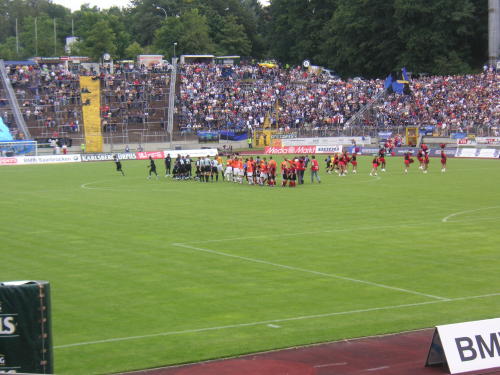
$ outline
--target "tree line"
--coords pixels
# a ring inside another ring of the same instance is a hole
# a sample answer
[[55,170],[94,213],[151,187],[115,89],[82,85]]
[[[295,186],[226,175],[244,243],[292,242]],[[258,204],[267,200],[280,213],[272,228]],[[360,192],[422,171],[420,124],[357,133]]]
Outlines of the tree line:
[[488,15],[488,0],[271,0],[269,6],[263,7],[258,0],[133,0],[128,8],[112,8],[104,10],[86,5],[74,12],[49,0],[0,0],[0,58],[12,60],[40,56],[58,56],[67,54],[64,50],[65,37],[73,35],[80,39],[72,48],[71,54],[87,56],[98,59],[105,53],[110,53],[115,60],[132,59],[139,54],[162,54],[169,58],[174,55],[174,42],[177,54],[199,54],[238,55],[258,60],[274,58],[283,64],[296,65],[307,59],[316,65],[327,67],[344,76],[382,77],[402,66],[415,73],[440,74],[459,74],[478,71],[487,59]]

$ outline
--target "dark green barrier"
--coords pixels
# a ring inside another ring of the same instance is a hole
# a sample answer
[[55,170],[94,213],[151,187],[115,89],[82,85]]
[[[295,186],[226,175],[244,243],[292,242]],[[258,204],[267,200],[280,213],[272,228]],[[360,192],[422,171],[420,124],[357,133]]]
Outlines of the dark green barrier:
[[48,282],[42,281],[22,281],[20,282],[0,282],[0,373],[30,373],[49,374],[53,373],[53,359],[50,308],[50,286]]

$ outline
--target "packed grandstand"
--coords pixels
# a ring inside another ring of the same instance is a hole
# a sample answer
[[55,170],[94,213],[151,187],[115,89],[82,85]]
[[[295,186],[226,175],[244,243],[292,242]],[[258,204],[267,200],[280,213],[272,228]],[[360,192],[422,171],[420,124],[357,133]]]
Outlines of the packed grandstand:
[[[230,68],[213,64],[184,64],[179,66],[176,82],[176,94],[173,139],[195,138],[200,131],[230,131],[240,134],[249,134],[263,127],[267,116],[273,128],[283,133],[292,131],[314,136],[336,136],[375,135],[382,130],[402,134],[407,126],[433,129],[434,134],[446,137],[453,133],[470,133],[480,136],[499,136],[500,110],[499,105],[500,87],[499,72],[487,68],[481,75],[413,77],[410,84],[410,95],[385,93],[384,80],[344,79],[298,67],[288,69],[247,64],[235,65]],[[170,70],[124,64],[115,66],[112,74],[107,68],[97,72],[92,70],[72,69],[63,64],[25,64],[19,62],[6,65],[7,74],[32,138],[58,138],[83,139],[81,87],[79,81],[80,76],[92,76],[101,83],[101,126],[104,137],[110,137],[110,142],[126,144],[166,140]],[[17,129],[3,83],[0,92],[0,114],[15,138],[24,138],[22,132]]]

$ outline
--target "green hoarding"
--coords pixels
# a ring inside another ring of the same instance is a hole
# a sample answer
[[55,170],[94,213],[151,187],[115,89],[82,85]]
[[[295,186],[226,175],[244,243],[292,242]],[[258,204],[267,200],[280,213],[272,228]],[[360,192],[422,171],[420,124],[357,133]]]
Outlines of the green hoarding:
[[18,281],[16,282],[0,282],[0,373],[30,373],[49,374],[53,373],[53,358],[51,324],[50,287],[49,283],[44,281]]

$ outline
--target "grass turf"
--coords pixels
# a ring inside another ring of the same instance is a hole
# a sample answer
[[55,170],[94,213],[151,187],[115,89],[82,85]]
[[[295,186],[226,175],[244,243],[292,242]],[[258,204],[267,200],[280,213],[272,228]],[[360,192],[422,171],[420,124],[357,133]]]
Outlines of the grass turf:
[[311,185],[308,171],[305,185],[292,189],[270,188],[224,183],[207,183],[146,179],[147,162],[123,161],[124,177],[115,172],[113,162],[0,168],[2,217],[2,268],[0,280],[38,279],[51,281],[56,373],[61,374],[97,374],[168,365],[338,339],[402,331],[462,321],[499,317],[500,290],[498,286],[500,199],[500,163],[496,160],[449,160],[448,172],[440,174],[437,158],[431,161],[431,172],[425,176],[413,165],[409,175],[402,175],[402,158],[388,158],[388,171],[377,178],[368,176],[371,158],[360,158],[359,174],[341,178],[320,172],[323,183]]

